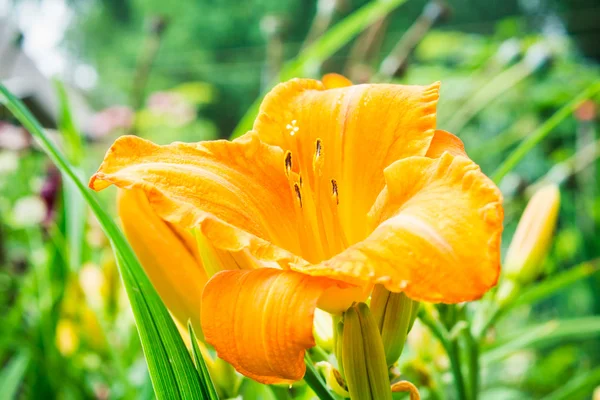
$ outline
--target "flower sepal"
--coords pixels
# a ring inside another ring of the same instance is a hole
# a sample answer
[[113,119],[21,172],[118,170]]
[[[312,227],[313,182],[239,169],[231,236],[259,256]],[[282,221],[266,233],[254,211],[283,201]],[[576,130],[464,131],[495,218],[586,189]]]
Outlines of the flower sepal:
[[364,303],[359,303],[350,307],[344,314],[342,357],[343,368],[350,398],[365,400],[392,400],[389,376],[382,340],[375,320],[368,306]]
[[400,358],[408,333],[415,320],[419,303],[414,301],[409,298],[402,292],[398,293],[390,292],[381,285],[376,285],[373,291],[371,302],[371,309],[375,320],[381,334],[387,365],[391,366]]

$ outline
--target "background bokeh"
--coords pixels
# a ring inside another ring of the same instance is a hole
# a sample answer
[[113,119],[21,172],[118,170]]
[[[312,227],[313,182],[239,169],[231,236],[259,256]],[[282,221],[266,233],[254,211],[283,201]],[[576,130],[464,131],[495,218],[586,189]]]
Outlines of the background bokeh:
[[[489,174],[530,134],[582,91],[600,81],[600,3],[596,0],[507,0],[387,1],[398,4],[374,18],[375,22],[355,35],[340,29],[320,50],[302,58],[323,34],[347,19],[370,2],[359,0],[179,0],[0,0],[0,80],[29,106],[86,178],[94,171],[110,143],[120,134],[133,133],[160,143],[226,138],[250,128],[243,115],[282,76],[318,77],[327,72],[343,73],[355,82],[389,82],[420,85],[442,80],[441,100],[438,107],[438,127],[453,132],[464,141],[469,154]],[[135,327],[110,248],[95,219],[17,121],[0,104],[0,393],[19,398],[153,398],[152,390]],[[526,327],[555,322],[562,325],[562,334],[521,349],[493,353],[483,365],[482,399],[547,399],[570,382],[584,382],[572,398],[588,399],[600,381],[600,275],[591,273],[544,301],[519,308],[492,331],[493,340],[507,341],[533,332]],[[554,182],[561,187],[561,206],[556,233],[540,280],[585,262],[597,269],[600,252],[600,212],[598,94],[577,107],[503,179],[500,186],[506,198],[505,248],[531,193],[543,183]],[[416,328],[401,364],[421,386],[447,384],[447,361],[424,330]],[[250,398],[299,398],[291,388],[267,388],[245,379],[238,394]],[[108,208],[113,208],[113,191],[99,194]],[[436,399],[436,390],[424,393]]]

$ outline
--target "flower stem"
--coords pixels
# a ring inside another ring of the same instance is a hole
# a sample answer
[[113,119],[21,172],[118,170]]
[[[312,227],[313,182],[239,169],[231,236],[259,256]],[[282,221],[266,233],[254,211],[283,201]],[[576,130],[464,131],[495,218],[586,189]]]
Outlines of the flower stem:
[[325,383],[316,370],[310,357],[308,354],[305,354],[305,358],[306,370],[304,380],[317,396],[320,400],[336,400],[327,388]]
[[468,363],[469,369],[468,368],[469,377],[468,375],[469,382],[470,396],[470,400],[477,400],[479,389],[479,345],[478,341],[474,338],[470,327],[463,331],[464,336],[467,349],[468,359],[469,357]]
[[449,343],[449,348],[445,350],[447,350],[450,361],[452,373],[454,377],[455,388],[456,390],[458,400],[468,400],[466,389],[462,372],[461,368],[461,364],[459,348],[458,343],[455,339]]
[[429,328],[433,334],[441,343],[448,355],[450,361],[451,369],[454,379],[455,387],[457,394],[457,398],[460,400],[464,400],[468,399],[461,367],[459,349],[457,340],[450,340],[449,334],[447,330],[440,322],[435,319],[422,307],[419,312],[418,316],[421,322]]

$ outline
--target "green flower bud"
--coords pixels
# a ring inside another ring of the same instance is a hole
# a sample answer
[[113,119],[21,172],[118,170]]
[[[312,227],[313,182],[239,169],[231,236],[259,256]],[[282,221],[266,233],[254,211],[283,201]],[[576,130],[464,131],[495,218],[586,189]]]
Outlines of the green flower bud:
[[529,202],[520,220],[506,255],[504,263],[504,273],[506,277],[522,285],[530,282],[537,278],[541,272],[541,268],[551,243],[557,219],[560,202],[560,193],[558,187],[553,184],[539,189],[533,196]]
[[403,293],[394,293],[387,290],[381,285],[376,285],[373,291],[371,301],[371,308],[375,320],[380,331],[385,352],[387,365],[390,366],[400,358],[406,339],[408,333],[412,327],[418,310],[419,303],[410,299]]
[[389,377],[382,340],[375,320],[368,306],[364,303],[358,303],[349,308],[344,315],[342,358],[346,381],[351,400],[392,400]]

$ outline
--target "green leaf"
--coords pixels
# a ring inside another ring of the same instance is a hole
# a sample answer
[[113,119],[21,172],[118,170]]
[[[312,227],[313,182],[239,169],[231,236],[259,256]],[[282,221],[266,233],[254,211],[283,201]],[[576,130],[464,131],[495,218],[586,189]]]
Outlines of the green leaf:
[[314,366],[310,356],[306,352],[305,357],[306,370],[304,378],[305,381],[308,385],[321,400],[333,400],[335,399],[327,387],[325,383]]
[[542,125],[528,136],[505,160],[497,169],[492,176],[493,181],[498,183],[540,142],[560,123],[565,119],[572,114],[575,109],[584,101],[594,96],[600,92],[600,82],[590,86],[583,91],[572,100],[561,108],[554,114]]
[[2,370],[0,373],[0,399],[14,399],[23,380],[29,364],[30,358],[29,354],[23,352],[14,357]]
[[71,180],[94,213],[111,243],[116,256],[122,278],[131,304],[142,346],[145,355],[156,396],[160,399],[198,399],[201,392],[201,381],[185,345],[170,315],[143,270],[128,242],[113,220],[78,176],[75,170],[49,138],[39,123],[31,114],[27,108],[0,83],[0,92],[3,96],[7,107],[40,144],[42,148],[67,179]]
[[[68,263],[71,270],[75,271],[79,269],[83,261],[83,250],[85,243],[85,237],[84,233],[87,216],[85,202],[78,190],[71,180],[64,178],[63,191],[63,198],[65,214],[65,222],[66,228],[65,232],[66,244],[65,252],[68,258]],[[73,166],[77,175],[83,179],[83,171],[79,168],[84,155],[84,148],[81,134],[77,128],[71,113],[65,88],[59,81],[55,81],[55,85],[59,101],[59,118],[58,127],[64,142],[66,154],[69,161]]]
[[482,303],[479,315],[476,320],[485,318],[485,321],[481,323],[475,331],[475,336],[482,337],[491,325],[513,308],[523,305],[536,303],[556,293],[560,290],[580,280],[588,277],[597,272],[600,268],[600,260],[591,260],[577,265],[565,271],[547,278],[542,282],[525,288],[516,298],[501,308],[495,304],[485,308],[485,303]]
[[568,400],[580,398],[587,398],[596,386],[600,385],[600,368],[596,368],[592,370],[578,375],[572,378],[557,390],[544,398],[546,400]]
[[[304,49],[297,57],[284,65],[279,75],[279,82],[306,75],[307,69],[319,65],[341,48],[361,32],[399,6],[407,0],[380,0],[370,2],[335,25],[309,46]],[[249,108],[232,133],[232,138],[238,137],[250,130],[257,114],[262,100],[261,95]]]
[[540,283],[522,291],[512,302],[507,305],[506,309],[510,309],[522,305],[535,303],[550,296],[567,286],[592,275],[600,270],[600,258],[589,262],[585,262],[558,274],[549,277]]
[[481,361],[484,365],[499,361],[518,351],[525,349],[532,349],[545,347],[569,341],[577,341],[592,338],[600,337],[600,317],[594,316],[592,317],[583,317],[574,319],[549,321],[538,325],[526,327],[523,331],[517,332],[509,337],[504,339],[500,339],[492,346],[483,349],[483,353]]
[[190,321],[188,321],[188,330],[190,338],[192,345],[192,352],[195,364],[198,371],[202,379],[201,381],[202,385],[202,398],[205,399],[215,400],[219,400],[215,387],[210,375],[206,364],[199,347],[197,342],[197,338],[194,332],[192,325]]

